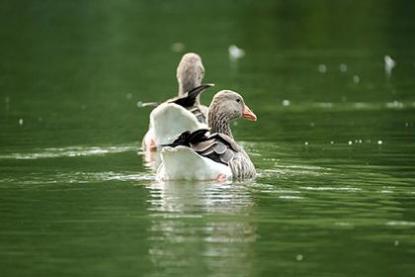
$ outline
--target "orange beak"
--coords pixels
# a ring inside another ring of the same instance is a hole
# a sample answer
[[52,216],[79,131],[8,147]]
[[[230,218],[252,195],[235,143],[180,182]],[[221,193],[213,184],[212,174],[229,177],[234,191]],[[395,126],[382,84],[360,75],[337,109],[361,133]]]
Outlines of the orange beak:
[[256,115],[253,113],[247,105],[245,105],[243,111],[242,118],[246,119],[250,121],[256,121],[257,119]]

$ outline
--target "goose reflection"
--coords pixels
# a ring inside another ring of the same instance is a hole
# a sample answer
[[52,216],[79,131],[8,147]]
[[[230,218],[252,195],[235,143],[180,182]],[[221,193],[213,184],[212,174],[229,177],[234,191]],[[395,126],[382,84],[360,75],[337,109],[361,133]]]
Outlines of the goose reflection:
[[236,183],[176,182],[164,182],[151,183],[148,187],[150,193],[149,208],[152,223],[149,232],[149,252],[152,261],[156,267],[164,272],[178,273],[185,269],[195,273],[209,271],[220,272],[224,274],[231,273],[235,275],[246,275],[253,271],[252,258],[255,250],[256,228],[252,214],[254,205],[253,199],[249,192],[247,183]]

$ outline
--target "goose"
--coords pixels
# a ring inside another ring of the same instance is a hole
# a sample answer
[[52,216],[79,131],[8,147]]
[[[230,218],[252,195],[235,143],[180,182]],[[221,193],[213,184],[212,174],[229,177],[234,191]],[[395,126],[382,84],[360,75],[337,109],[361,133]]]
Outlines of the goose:
[[[209,107],[208,116],[209,128],[190,129],[182,133],[171,143],[163,145],[161,152],[161,163],[157,171],[157,178],[160,180],[176,180],[180,179],[193,180],[217,180],[221,181],[233,178],[238,179],[254,178],[256,174],[255,168],[247,153],[234,140],[230,126],[231,121],[242,118],[252,121],[256,121],[257,117],[244,102],[242,96],[236,92],[229,90],[222,90],[215,95]],[[173,106],[168,107],[174,110]]]
[[[177,66],[176,76],[178,83],[178,96],[174,101],[182,98],[189,99],[189,95],[192,90],[201,86],[205,71],[201,57],[195,53],[185,53]],[[206,123],[207,119],[207,114],[208,108],[205,106],[200,104],[200,92],[208,87],[203,86],[204,89],[197,93],[195,98],[190,97],[192,105],[182,106],[184,108],[190,111],[200,123]],[[152,124],[153,111],[150,115],[150,121],[149,128],[142,141],[142,149],[146,155],[152,156],[150,152],[157,150],[158,143],[157,138],[159,134],[156,133]],[[172,103],[172,100],[168,100],[167,103]]]

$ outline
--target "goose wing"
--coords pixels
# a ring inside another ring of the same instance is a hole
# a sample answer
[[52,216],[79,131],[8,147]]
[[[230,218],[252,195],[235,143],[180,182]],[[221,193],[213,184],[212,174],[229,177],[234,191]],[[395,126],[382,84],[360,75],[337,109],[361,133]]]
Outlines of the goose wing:
[[235,153],[239,151],[239,147],[230,137],[223,134],[209,134],[207,129],[200,129],[193,132],[188,131],[184,132],[172,143],[166,146],[174,147],[181,146],[186,146],[190,148],[195,152],[201,156],[209,159],[215,162],[223,164],[228,165],[233,158]]
[[214,84],[203,84],[201,85],[196,87],[185,93],[184,96],[176,97],[166,102],[170,103],[174,103],[187,109],[201,122],[206,124],[206,112],[202,106],[201,105],[197,105],[197,97],[203,92],[207,89],[214,86]]
[[171,143],[182,133],[186,131],[192,132],[201,128],[207,128],[206,124],[200,123],[197,119],[191,112],[184,108],[176,104],[172,103],[163,103],[153,110],[150,115],[150,125],[153,130],[155,143],[158,146],[165,144]]
[[195,106],[196,102],[198,96],[207,89],[214,86],[214,84],[203,84],[201,85],[196,87],[185,93],[184,96],[174,98],[168,101],[170,103],[174,103],[181,106],[185,108],[190,108]]

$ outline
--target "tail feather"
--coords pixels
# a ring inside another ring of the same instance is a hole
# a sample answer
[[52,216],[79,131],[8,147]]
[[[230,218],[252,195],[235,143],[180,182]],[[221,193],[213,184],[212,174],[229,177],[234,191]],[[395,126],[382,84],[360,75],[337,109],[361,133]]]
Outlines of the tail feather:
[[187,92],[185,95],[179,98],[173,100],[169,103],[174,103],[181,106],[185,108],[189,108],[194,106],[196,104],[196,100],[199,95],[208,88],[209,88],[215,85],[213,84],[203,84],[201,85],[196,87]]

